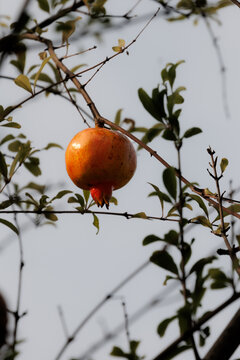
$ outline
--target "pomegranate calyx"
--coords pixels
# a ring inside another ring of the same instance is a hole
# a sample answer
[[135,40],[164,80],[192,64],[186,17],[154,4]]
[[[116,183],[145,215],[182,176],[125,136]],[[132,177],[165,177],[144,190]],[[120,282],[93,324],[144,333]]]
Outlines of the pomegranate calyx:
[[102,207],[106,204],[106,208],[109,209],[109,202],[112,196],[112,194],[113,186],[110,184],[101,184],[91,188],[90,192],[93,199],[96,203],[98,207]]

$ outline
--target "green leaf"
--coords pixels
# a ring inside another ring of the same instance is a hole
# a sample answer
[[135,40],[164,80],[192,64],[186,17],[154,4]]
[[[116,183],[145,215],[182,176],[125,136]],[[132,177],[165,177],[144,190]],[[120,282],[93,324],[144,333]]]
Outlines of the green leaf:
[[85,64],[81,64],[74,66],[75,67],[71,68],[71,72],[75,73],[76,71],[82,67],[87,66],[87,64],[83,63]]
[[79,194],[75,193],[76,199],[77,197],[78,203],[82,206],[80,207],[84,208],[85,202],[83,196]]
[[166,188],[168,192],[173,198],[175,200],[176,200],[177,190],[177,182],[176,180],[175,169],[172,167],[165,169],[163,173],[163,181]]
[[119,125],[121,121],[121,114],[123,110],[124,109],[119,109],[116,114],[115,116],[114,123],[117,125]]
[[177,312],[178,314],[178,320],[179,324],[180,332],[181,335],[186,332],[189,328],[190,323],[191,319],[191,312],[189,304],[186,305],[178,310]]
[[63,191],[59,191],[56,196],[53,197],[51,201],[54,201],[56,199],[60,199],[66,195],[67,194],[72,193],[72,191],[68,190],[61,190]]
[[175,274],[178,275],[178,270],[176,265],[173,259],[169,253],[167,251],[163,250],[164,251],[155,251],[150,258],[150,261],[157,265],[158,266]]
[[114,197],[112,196],[109,202],[112,203],[117,206],[118,204],[118,200]]
[[135,214],[131,217],[135,218],[148,219],[147,214],[146,216],[145,212],[140,212]]
[[160,92],[158,88],[154,88],[152,92],[152,99],[155,106],[158,110],[158,112],[161,118],[165,118],[166,116],[166,114],[164,106],[164,99],[167,94],[167,90],[165,89],[164,89],[161,91]]
[[22,74],[20,74],[14,81],[16,85],[24,89],[32,94],[33,94],[33,93],[30,82],[27,76]]
[[189,129],[184,133],[183,137],[185,138],[189,138],[202,132],[202,130],[201,129],[197,127],[194,127]]
[[43,194],[46,188],[46,186],[45,185],[41,185],[34,182],[29,182],[28,184],[21,188],[21,191],[25,189],[32,189],[40,193],[41,194]]
[[175,141],[177,140],[176,136],[173,131],[172,129],[166,129],[163,133],[162,137],[167,140],[171,141]]
[[166,235],[165,233],[164,240],[164,241],[170,244],[177,246],[178,244],[178,240],[179,234],[174,230],[170,230]]
[[[150,142],[162,132],[162,130],[166,128],[167,127],[163,124],[158,124],[153,127],[147,130],[145,134],[142,138],[141,141],[146,144]],[[138,149],[139,149],[143,148],[139,145]]]
[[64,148],[60,145],[55,143],[48,143],[46,147],[45,146],[43,150],[47,150],[51,148],[55,148],[53,147],[62,149]]
[[14,139],[15,138],[12,134],[8,134],[10,135],[6,135],[0,142],[0,145],[2,145],[7,142]]
[[98,217],[94,214],[93,215],[93,225],[95,226],[97,230],[96,234],[100,233],[99,232],[99,221]]
[[160,337],[163,337],[169,324],[175,319],[178,317],[176,316],[172,316],[174,317],[168,318],[166,319],[161,322],[158,326],[157,331]]
[[205,266],[211,263],[218,258],[214,257],[216,256],[211,256],[199,260],[193,265],[189,273],[190,274],[194,272],[196,272],[196,273],[198,277],[200,273],[201,274]]
[[56,222],[58,219],[58,217],[53,213],[46,213],[44,214],[45,218],[47,218],[49,220]]
[[1,223],[8,227],[18,235],[19,233],[17,228],[10,222],[4,219],[0,218],[0,223]]
[[130,346],[131,354],[132,354],[136,355],[136,351],[140,343],[141,342],[133,340],[131,341],[130,342]]
[[23,144],[23,143],[18,140],[16,140],[12,142],[8,145],[8,150],[12,151],[13,152],[18,152],[21,147]]
[[4,154],[3,156],[2,152],[0,152],[0,172],[3,176],[6,180],[7,178],[8,174],[7,163],[6,165]]
[[188,196],[198,203],[199,207],[203,210],[207,217],[208,217],[208,211],[206,206],[204,202],[201,197],[197,196],[199,195],[188,194]]
[[37,0],[38,2],[39,8],[43,10],[44,11],[49,13],[50,9],[49,5],[47,0]]
[[48,57],[45,59],[43,61],[40,67],[35,76],[34,83],[34,92],[35,90],[36,84],[43,69],[46,64],[50,61],[51,57],[50,55],[49,57]]
[[110,354],[111,356],[120,357],[125,357],[126,355],[121,348],[114,346]]
[[144,246],[148,245],[148,244],[158,241],[159,241],[163,240],[155,235],[151,234],[151,235],[146,236],[143,241],[142,244]]
[[196,217],[192,219],[191,218],[191,222],[197,222],[202,225],[211,229],[212,229],[212,225],[208,218],[204,216],[198,216]]
[[162,119],[158,109],[155,105],[153,101],[145,91],[141,87],[138,91],[138,95],[140,100],[142,103],[144,107],[156,120],[161,121]]
[[89,199],[90,193],[90,191],[88,190],[83,190],[83,193],[86,204],[87,204]]
[[228,159],[226,158],[222,158],[221,161],[220,166],[222,174],[223,173],[228,165],[229,163]]
[[[40,81],[46,82],[52,84],[54,84],[54,82],[50,77],[50,76],[45,73],[42,72],[42,74],[41,72],[38,78]],[[35,79],[36,73],[32,75],[31,78],[31,79]]]
[[39,166],[39,159],[35,157],[29,157],[28,160],[28,162],[24,162],[24,165],[28,170],[29,171],[35,176],[40,176],[41,174],[41,170]]
[[17,129],[21,128],[21,125],[15,122],[8,122],[10,123],[6,123],[0,126],[2,126],[2,127],[17,128]]

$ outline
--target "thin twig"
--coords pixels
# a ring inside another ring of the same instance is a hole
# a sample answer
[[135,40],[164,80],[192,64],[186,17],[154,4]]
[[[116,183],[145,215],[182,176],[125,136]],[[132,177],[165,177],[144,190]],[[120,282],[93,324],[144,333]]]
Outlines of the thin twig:
[[97,47],[95,44],[94,46],[85,50],[72,54],[63,56],[64,57],[59,58],[60,61],[67,59],[71,57],[77,56],[81,54],[83,54],[89,51],[96,49]]
[[[126,219],[137,218],[151,220],[157,220],[164,221],[177,222],[180,220],[176,219],[154,216],[143,214],[145,215],[141,215],[141,212],[134,214],[126,212],[121,213],[117,212],[101,211],[93,211],[85,209],[80,210],[82,211],[74,210],[0,210],[0,214],[44,214],[76,214],[81,215],[86,214],[107,215],[111,215],[125,217]],[[198,222],[191,222],[191,224],[198,224]]]
[[63,345],[55,358],[55,360],[59,360],[63,354],[66,350],[70,343],[74,341],[76,337],[89,320],[93,317],[100,308],[108,301],[126,284],[133,278],[143,270],[150,264],[150,261],[147,261],[144,263],[129,275],[115,287],[110,291],[110,293],[103,298],[89,313],[76,328],[72,333],[65,343]]
[[127,342],[129,349],[130,354],[131,352],[131,341],[129,327],[129,320],[127,310],[125,297],[123,296],[116,296],[112,297],[112,300],[120,300],[121,302],[122,307],[123,311],[124,321],[124,328],[127,340]]
[[64,334],[67,340],[68,338],[69,340],[69,334],[65,318],[62,308],[59,304],[57,308],[59,316],[63,330]]
[[[23,269],[25,264],[24,262],[23,247],[23,243],[21,234],[21,230],[18,222],[17,215],[15,212],[14,216],[14,220],[18,233],[19,254],[19,268],[18,279],[17,298],[16,309],[14,313],[14,323],[13,334],[12,349],[14,353],[15,349],[15,348],[17,344],[17,336],[19,321],[22,317],[20,314],[20,305],[22,293],[22,291]],[[14,210],[14,203],[12,206]]]
[[72,96],[69,90],[65,81],[63,81],[63,76],[62,78],[61,70],[58,68],[57,67],[59,75],[61,79],[63,82],[64,87],[68,95],[71,102],[77,110],[84,123],[89,127],[90,127],[90,126],[85,118],[82,113],[74,98]]
[[224,220],[223,208],[222,203],[222,194],[221,194],[219,181],[222,176],[222,175],[218,176],[217,170],[216,165],[217,167],[217,158],[218,157],[214,158],[215,151],[213,150],[209,147],[207,150],[211,158],[211,164],[210,164],[213,170],[213,174],[212,175],[209,171],[210,175],[214,178],[216,184],[218,200],[219,215],[221,224],[221,237],[222,237],[229,252],[232,263],[235,270],[238,274],[239,278],[240,276],[240,266],[238,260],[235,253],[232,250],[232,248],[228,240],[227,232],[228,230],[225,225]]
[[225,114],[228,119],[230,117],[230,113],[228,103],[227,85],[226,72],[226,68],[224,62],[223,57],[218,41],[217,37],[215,35],[211,25],[205,13],[203,12],[202,11],[202,16],[212,41],[213,45],[215,49],[219,64],[222,82],[222,100]]
[[142,0],[138,0],[132,7],[128,12],[127,10],[127,14],[126,12],[124,16],[125,18],[128,17],[131,12],[133,12],[134,9],[139,5]]
[[[179,192],[179,203],[178,210],[180,218],[179,224],[180,238],[181,263],[181,267],[182,275],[181,279],[182,287],[182,291],[184,299],[185,306],[188,306],[188,302],[187,291],[186,283],[185,262],[185,249],[184,236],[183,209],[185,200],[184,200],[182,188],[181,175],[182,171],[181,162],[181,151],[182,143],[181,141],[179,142],[175,142],[176,150],[177,148],[178,166],[178,170],[180,177],[178,178]],[[195,357],[196,360],[201,360],[200,356],[199,355],[193,334],[191,334],[190,339],[192,347]],[[188,324],[190,330],[193,326],[192,317],[193,316],[189,315]]]
[[[39,92],[34,93],[34,96],[36,96],[46,91],[58,96],[59,96],[70,102],[72,102],[70,98],[64,95],[59,91],[54,89],[53,91],[52,88],[68,81],[68,79],[62,79],[62,80],[51,85],[46,87],[36,84],[34,86],[42,90]],[[87,112],[80,106],[77,103],[76,105],[80,111],[91,120],[93,121],[93,119],[91,115]],[[0,75],[0,78],[8,80],[15,80],[15,78],[10,76]],[[18,104],[11,110],[11,112],[18,108],[22,105],[22,102]],[[24,100],[25,102],[32,99],[32,96],[31,96]],[[30,81],[31,85],[34,85],[34,83]]]

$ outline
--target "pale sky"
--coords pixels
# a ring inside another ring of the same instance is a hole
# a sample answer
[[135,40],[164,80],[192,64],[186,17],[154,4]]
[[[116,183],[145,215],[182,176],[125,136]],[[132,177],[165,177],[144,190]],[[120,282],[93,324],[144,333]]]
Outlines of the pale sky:
[[[239,32],[239,10],[233,6],[223,10],[220,14],[222,25],[212,24],[219,41],[227,71],[227,93],[231,116],[228,120],[223,112],[221,81],[217,57],[205,25],[201,22],[195,27],[191,20],[174,24],[166,22],[160,14],[148,27],[137,41],[129,50],[130,55],[123,54],[105,65],[88,87],[89,92],[103,116],[113,120],[117,110],[123,108],[123,116],[133,118],[138,126],[149,126],[154,123],[139,101],[136,90],[142,86],[148,93],[161,82],[160,72],[166,63],[185,59],[185,63],[178,68],[177,85],[186,86],[185,99],[181,121],[182,131],[194,126],[200,126],[204,133],[186,141],[183,147],[183,175],[191,181],[198,181],[200,186],[214,189],[214,185],[207,172],[209,157],[205,149],[210,145],[218,155],[229,159],[229,166],[222,183],[222,188],[228,190],[229,179],[233,179],[233,187],[239,187],[239,73],[240,51],[236,36]],[[24,256],[26,264],[24,271],[21,310],[29,313],[20,323],[19,339],[23,340],[19,360],[54,360],[65,339],[56,306],[61,304],[70,334],[92,308],[101,300],[123,279],[148,259],[154,249],[158,249],[159,245],[142,246],[142,241],[146,235],[155,234],[161,237],[169,230],[178,228],[167,223],[99,215],[100,229],[98,236],[92,224],[92,215],[59,215],[57,227],[45,226],[40,229],[30,228],[23,232]],[[44,147],[49,141],[59,143],[65,148],[73,136],[85,127],[74,107],[63,99],[50,95],[48,99],[42,96],[33,100],[14,113],[14,120],[22,124],[22,132],[29,136],[36,148]],[[111,211],[135,213],[143,211],[150,215],[160,216],[160,207],[157,198],[146,198],[151,191],[150,182],[162,188],[162,176],[163,166],[142,149],[138,154],[138,166],[134,177],[127,186],[114,193],[120,203],[118,207],[111,205]],[[163,340],[156,333],[156,327],[164,318],[172,316],[182,300],[178,295],[178,289],[174,289],[162,302],[129,327],[131,339],[142,341],[138,352],[150,360],[178,336],[178,329],[172,324]],[[118,299],[107,302],[89,322],[61,359],[78,358],[93,344],[102,338],[104,334],[123,322],[123,309]],[[112,48],[120,37],[130,43],[144,26],[144,22],[139,22],[132,19],[132,25],[115,30],[107,31],[100,43],[90,37],[80,38],[69,47],[71,53],[97,45],[97,49],[68,61],[66,65],[86,63],[90,66],[113,54]],[[154,296],[167,289],[162,285],[167,273],[154,265],[150,265],[117,293],[125,298],[129,317]],[[60,188],[80,192],[66,175],[63,150],[54,149],[41,155],[42,177],[36,178],[21,174],[15,179],[21,183],[32,181],[49,184],[62,184]],[[0,287],[6,298],[10,308],[15,308],[19,255],[16,237],[11,236],[11,245],[1,252],[0,273]],[[223,246],[221,241],[207,230],[196,227],[185,236],[196,238],[194,260],[200,255],[207,256],[218,246]],[[212,335],[203,351],[203,355],[236,311],[238,304],[233,304],[212,322]],[[26,93],[9,82],[1,80],[1,103],[6,106],[26,97]],[[176,162],[176,154],[171,144],[160,138],[150,144],[161,156],[174,166]],[[127,350],[126,334],[122,334],[92,355],[93,360],[106,360],[114,344]],[[111,14],[122,14],[136,2],[107,0]],[[221,303],[231,292],[222,290],[211,293],[203,304],[203,312],[210,305],[214,308],[219,297]],[[10,15],[14,20],[18,11],[16,0],[0,1],[0,13]],[[157,6],[154,1],[142,0],[134,13],[138,15],[155,13]],[[40,47],[29,54],[28,65],[39,62],[38,53],[45,47]],[[17,76],[15,70],[5,62],[4,75]],[[190,351],[175,358],[179,360],[189,360],[194,357]],[[38,19],[43,19],[48,15],[33,9]],[[24,226],[27,222],[26,216],[19,216],[19,223]],[[9,233],[2,225],[2,239],[7,238]],[[66,209],[67,205],[59,204],[58,209]],[[60,187],[51,191],[51,196],[59,191]],[[240,356],[238,349],[231,360]]]

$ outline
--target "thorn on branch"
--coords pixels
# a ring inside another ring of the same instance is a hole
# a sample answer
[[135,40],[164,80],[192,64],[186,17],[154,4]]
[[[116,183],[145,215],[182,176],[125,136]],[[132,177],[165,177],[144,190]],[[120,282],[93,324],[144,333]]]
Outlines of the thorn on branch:
[[[225,249],[221,249],[221,248],[217,250],[217,254],[220,255],[230,255],[230,251]],[[235,254],[239,252],[240,251],[240,247],[239,246],[237,247],[233,246],[232,250],[231,251],[232,254]]]

